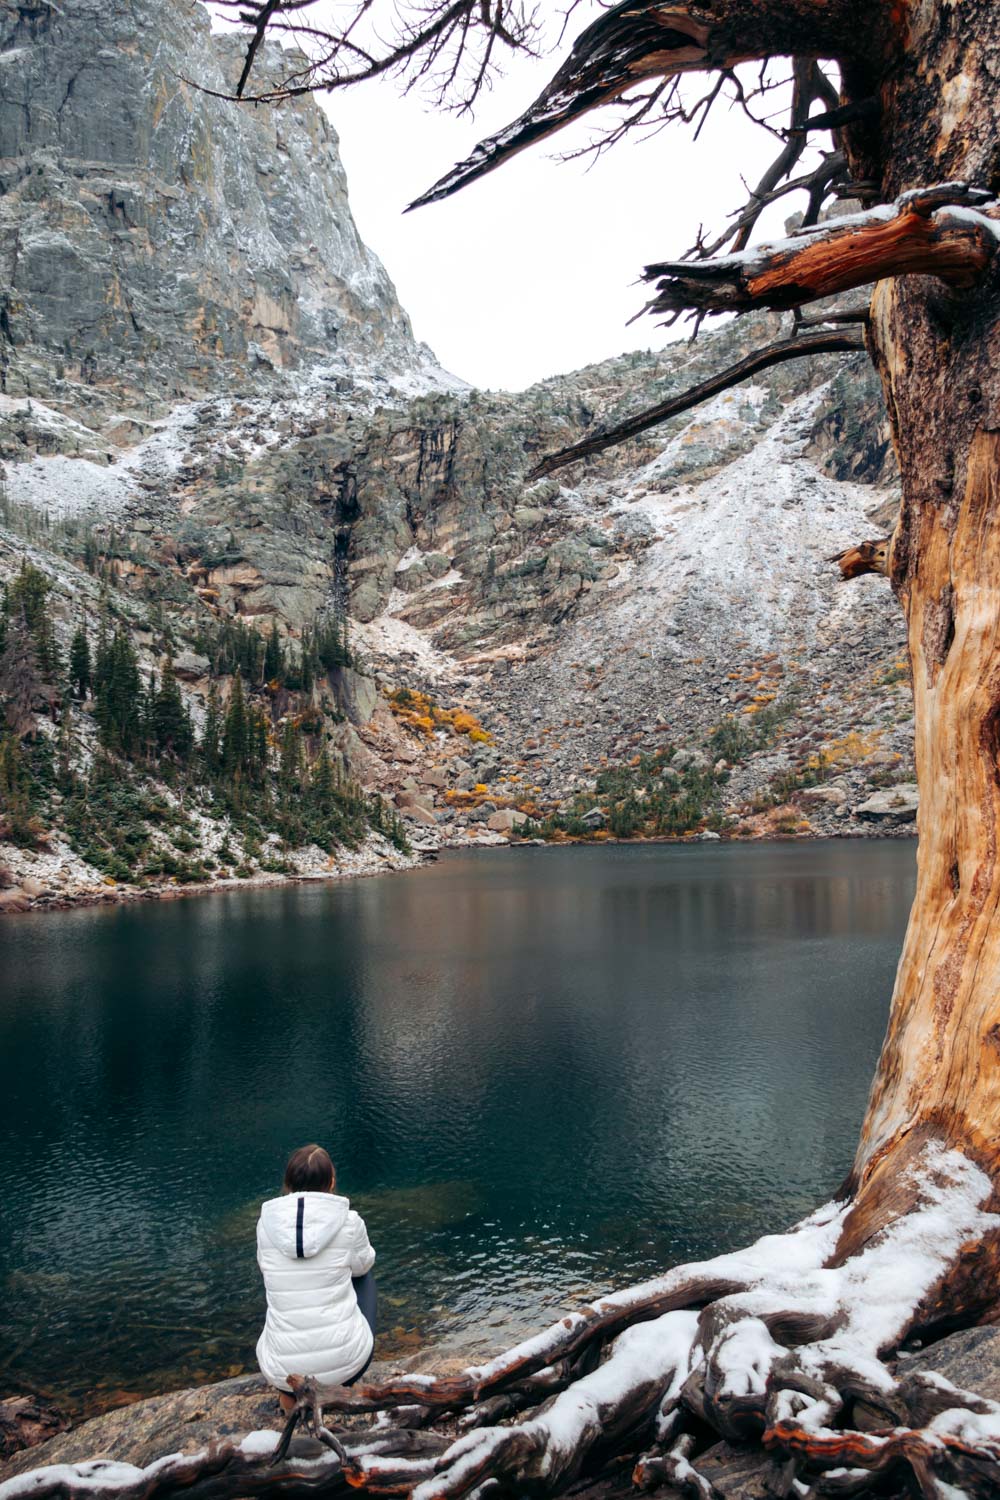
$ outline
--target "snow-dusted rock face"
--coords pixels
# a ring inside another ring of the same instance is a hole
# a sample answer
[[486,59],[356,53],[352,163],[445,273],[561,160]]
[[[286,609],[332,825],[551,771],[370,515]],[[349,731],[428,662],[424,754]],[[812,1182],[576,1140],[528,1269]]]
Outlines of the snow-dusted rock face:
[[[274,385],[274,376],[320,365],[351,372],[363,367],[405,372],[424,361],[385,269],[361,241],[351,215],[335,131],[316,103],[306,100],[266,109],[235,106],[198,90],[231,88],[240,64],[240,40],[212,34],[206,11],[190,0],[43,0],[30,7],[0,3],[0,340],[7,393],[40,393],[60,379],[142,394],[154,403],[208,390]],[[279,67],[280,50],[270,43],[262,55],[263,73]]]
[[[632,353],[512,394],[469,391],[416,343],[385,271],[356,235],[334,130],[314,102],[242,109],[193,87],[231,88],[241,56],[239,39],[215,35],[195,0],[41,0],[29,7],[0,1],[0,585],[28,558],[46,574],[62,653],[81,618],[94,640],[108,579],[147,678],[170,650],[196,727],[206,718],[208,645],[233,618],[284,638],[293,654],[316,623],[346,602],[360,670],[298,692],[253,685],[276,727],[296,716],[353,777],[394,802],[417,844],[501,841],[532,820],[573,809],[591,833],[615,829],[599,776],[679,752],[667,782],[695,766],[719,778],[706,809],[736,833],[872,831],[904,824],[857,815],[865,800],[911,774],[911,737],[903,619],[882,578],[841,586],[830,554],[890,530],[897,492],[881,394],[866,358],[804,360],[778,369],[554,479],[530,480],[538,457],[691,386],[780,334],[778,315],[758,314],[656,354]],[[98,883],[59,846],[51,857],[0,848],[0,869],[57,893]],[[85,764],[97,735],[90,707],[72,705],[74,751]],[[259,67],[285,73],[290,63],[269,46]],[[315,874],[317,852],[287,861]],[[229,673],[211,665],[224,694]]]

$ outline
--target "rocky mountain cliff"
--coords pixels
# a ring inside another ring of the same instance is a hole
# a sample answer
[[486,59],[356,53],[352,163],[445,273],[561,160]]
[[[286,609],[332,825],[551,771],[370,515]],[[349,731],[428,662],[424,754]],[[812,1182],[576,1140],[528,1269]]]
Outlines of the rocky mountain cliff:
[[[279,377],[319,368],[330,378],[377,374],[384,379],[432,362],[419,350],[386,271],[361,241],[352,219],[335,132],[323,112],[310,103],[292,102],[275,109],[236,108],[201,91],[232,88],[242,60],[237,36],[211,36],[207,13],[192,0],[46,3],[0,5],[0,256],[3,389],[8,393],[69,396],[75,381],[117,402],[134,397],[148,406],[218,390],[281,389]],[[272,43],[260,54],[263,71],[284,66]],[[72,392],[83,414],[96,404],[93,395]]]
[[[852,831],[909,825],[909,702],[901,616],[881,579],[841,586],[828,555],[884,528],[897,496],[880,395],[863,358],[792,363],[554,481],[527,480],[536,458],[626,411],[683,389],[775,333],[779,320],[761,316],[655,355],[631,354],[515,394],[468,391],[415,343],[386,273],[356,235],[332,127],[314,103],[246,111],[201,94],[187,78],[218,87],[237,64],[234,39],[212,37],[202,9],[188,0],[0,4],[0,297],[1,578],[19,601],[26,562],[43,577],[59,663],[42,674],[21,752],[19,833],[6,818],[7,905],[169,882],[353,869],[406,859],[379,808],[395,808],[414,847],[510,837]],[[81,785],[117,754],[100,688],[67,679],[73,635],[96,644],[114,630],[129,638],[142,683],[170,668],[196,732],[185,757],[146,726],[126,758],[138,788],[173,809],[166,833],[139,798],[134,855],[73,823]],[[202,746],[216,704],[231,705],[238,670],[271,747],[252,814]],[[331,762],[380,826],[339,851],[328,819],[319,845],[287,811]],[[58,745],[59,775],[36,764]]]

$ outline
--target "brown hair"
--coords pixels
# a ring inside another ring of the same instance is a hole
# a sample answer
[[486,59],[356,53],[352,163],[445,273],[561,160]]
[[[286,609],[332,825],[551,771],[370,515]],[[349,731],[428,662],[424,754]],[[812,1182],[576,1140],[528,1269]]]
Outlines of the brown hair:
[[335,1186],[335,1167],[329,1155],[320,1145],[310,1144],[297,1149],[288,1160],[285,1171],[283,1184],[285,1192],[329,1191]]

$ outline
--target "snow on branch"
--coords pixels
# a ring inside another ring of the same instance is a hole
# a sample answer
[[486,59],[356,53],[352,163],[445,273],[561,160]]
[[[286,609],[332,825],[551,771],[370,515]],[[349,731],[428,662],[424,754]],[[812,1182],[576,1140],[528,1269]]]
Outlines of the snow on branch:
[[786,239],[706,261],[656,263],[645,268],[644,280],[658,283],[656,293],[644,311],[673,316],[689,310],[703,315],[744,311],[763,306],[784,310],[820,300],[886,277],[911,274],[935,275],[956,288],[973,286],[985,272],[1000,246],[999,206],[987,191],[957,181],[904,193],[894,204],[803,229]]

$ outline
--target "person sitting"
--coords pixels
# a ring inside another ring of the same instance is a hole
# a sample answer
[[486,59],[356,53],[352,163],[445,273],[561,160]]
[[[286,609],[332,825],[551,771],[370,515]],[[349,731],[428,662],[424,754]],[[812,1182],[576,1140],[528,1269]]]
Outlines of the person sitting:
[[363,1219],[351,1207],[348,1199],[335,1193],[336,1177],[333,1161],[323,1148],[314,1144],[301,1147],[291,1155],[285,1170],[283,1195],[263,1202],[257,1226],[257,1260],[264,1279],[267,1302],[266,1323],[256,1347],[257,1361],[266,1379],[277,1388],[282,1409],[287,1413],[295,1407],[287,1377],[294,1375],[312,1376],[322,1385],[352,1384],[365,1372],[373,1357],[377,1302],[375,1280],[371,1269],[376,1258]]

